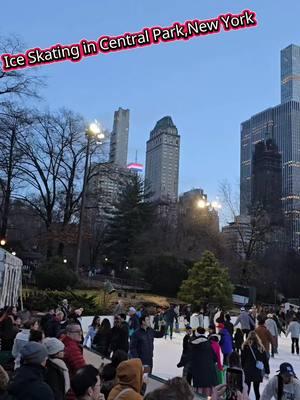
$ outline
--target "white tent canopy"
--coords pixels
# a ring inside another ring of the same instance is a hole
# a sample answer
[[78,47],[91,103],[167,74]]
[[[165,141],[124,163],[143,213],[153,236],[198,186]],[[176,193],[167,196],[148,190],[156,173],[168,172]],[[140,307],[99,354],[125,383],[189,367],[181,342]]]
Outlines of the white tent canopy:
[[5,306],[13,306],[17,305],[18,299],[21,295],[22,287],[22,260],[14,256],[10,253],[3,249],[0,249],[0,308],[3,308]]

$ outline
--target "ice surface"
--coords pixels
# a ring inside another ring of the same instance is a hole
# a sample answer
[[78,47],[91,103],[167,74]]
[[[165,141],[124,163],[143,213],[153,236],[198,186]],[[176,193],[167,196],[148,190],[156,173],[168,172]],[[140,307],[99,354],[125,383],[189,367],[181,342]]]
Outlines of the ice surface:
[[[172,342],[169,338],[165,339],[155,339],[154,358],[154,363],[153,374],[154,374],[163,378],[169,378],[182,375],[182,368],[177,368],[176,366],[180,359],[182,350],[182,341],[185,333],[175,333]],[[300,376],[300,356],[294,355],[291,354],[291,341],[290,337],[287,338],[282,336],[279,340],[279,346],[278,350],[279,354],[275,355],[275,358],[271,358],[270,363],[270,370],[271,368],[270,378],[277,373],[275,372],[279,369],[279,365],[283,362],[288,362],[292,364],[297,375]],[[251,389],[250,399],[255,399],[253,391]],[[265,379],[261,387],[263,388],[267,382]]]

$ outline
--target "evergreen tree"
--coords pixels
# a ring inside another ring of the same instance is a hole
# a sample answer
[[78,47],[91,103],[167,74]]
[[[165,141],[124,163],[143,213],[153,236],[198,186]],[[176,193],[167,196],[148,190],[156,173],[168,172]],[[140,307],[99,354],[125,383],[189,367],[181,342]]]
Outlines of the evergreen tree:
[[195,263],[189,271],[188,279],[182,283],[178,296],[182,300],[197,306],[208,303],[216,304],[224,306],[232,304],[232,297],[233,287],[230,282],[228,271],[227,269],[222,267],[212,252],[206,251],[205,250],[200,261]]
[[139,176],[135,174],[125,188],[115,205],[115,209],[110,219],[108,229],[108,234],[106,240],[106,252],[112,260],[117,270],[122,270],[128,262],[131,267],[135,256],[142,253],[143,249],[146,244],[143,240],[142,235],[151,225],[154,219],[154,208],[151,202],[149,202],[149,192],[145,191],[143,183]]

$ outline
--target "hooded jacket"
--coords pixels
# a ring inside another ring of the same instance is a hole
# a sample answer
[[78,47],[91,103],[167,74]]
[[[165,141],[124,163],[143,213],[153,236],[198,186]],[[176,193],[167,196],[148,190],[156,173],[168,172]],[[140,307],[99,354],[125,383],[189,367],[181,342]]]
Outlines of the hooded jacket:
[[273,337],[277,337],[278,335],[278,330],[276,322],[271,318],[269,318],[265,321],[265,325],[266,327],[269,331]]
[[140,328],[131,336],[130,345],[130,354],[132,358],[140,358],[143,364],[143,365],[147,365],[151,367],[153,366],[153,358],[154,342],[154,338],[162,338],[164,335],[164,331],[155,331],[149,327],[146,329]]
[[45,368],[40,365],[28,365],[26,364],[19,368],[16,372],[11,381],[8,387],[8,393],[18,400],[55,400],[54,395],[51,389],[47,383],[45,383],[44,378]]
[[[140,359],[131,359],[120,363],[117,369],[117,379],[118,383],[111,391],[109,395],[108,400],[115,400],[119,395],[118,400],[142,400],[143,397],[140,393],[142,388],[143,382],[143,368],[142,363]],[[121,392],[124,391],[124,393]]]
[[191,371],[193,379],[193,386],[197,388],[204,388],[213,387],[217,385],[217,377],[215,365],[217,361],[217,357],[208,340],[206,336],[202,335],[194,337],[191,341],[191,349],[190,353],[191,367]]

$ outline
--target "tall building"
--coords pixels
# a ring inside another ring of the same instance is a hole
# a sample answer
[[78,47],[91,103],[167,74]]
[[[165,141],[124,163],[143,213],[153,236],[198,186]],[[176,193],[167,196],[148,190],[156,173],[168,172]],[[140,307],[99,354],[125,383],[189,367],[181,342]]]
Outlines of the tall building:
[[256,210],[259,206],[267,213],[271,226],[283,226],[283,218],[281,198],[282,196],[282,170],[281,155],[278,151],[278,148],[273,139],[266,139],[266,142],[262,141],[256,144],[253,156],[252,185],[252,210]]
[[130,181],[134,173],[129,169],[120,167],[112,163],[101,163],[96,165],[92,166],[93,170],[92,177],[89,181],[87,187],[87,208],[89,211],[89,216],[94,219],[94,223],[105,223],[107,219],[115,208],[115,204],[119,198],[120,195],[126,186]]
[[241,259],[245,259],[248,246],[252,236],[252,232],[250,218],[249,216],[236,216],[234,222],[232,222],[222,228],[222,235],[224,242],[225,247],[230,251],[238,255]]
[[152,193],[151,200],[161,202],[176,202],[178,198],[179,155],[180,147],[180,137],[177,129],[172,120],[168,115],[157,122],[155,127],[150,134],[150,138],[147,142],[146,159],[145,182],[151,193]]
[[206,225],[210,227],[214,231],[219,232],[219,218],[217,210],[210,205],[207,200],[207,196],[201,188],[194,188],[180,195],[178,205],[178,209],[179,219],[184,219],[188,221],[193,223]]
[[111,134],[110,149],[110,157],[109,161],[121,167],[126,167],[127,163],[128,146],[129,124],[129,110],[120,108],[114,114],[114,118],[113,129]]
[[[284,214],[287,238],[290,247],[300,252],[300,96],[297,95],[298,87],[298,83],[296,71],[300,70],[300,55],[298,51],[298,46],[292,45],[281,52],[282,97],[282,104],[265,110],[253,116],[248,120],[241,124],[241,144],[240,199],[240,211],[242,215],[247,215],[253,199],[253,188],[252,184],[253,174],[253,154],[256,142],[264,141],[271,137],[277,146],[282,158],[282,207]],[[288,68],[290,68],[290,75],[288,75]]]
[[299,102],[300,100],[300,47],[292,44],[286,48],[281,51],[281,104],[292,100]]

